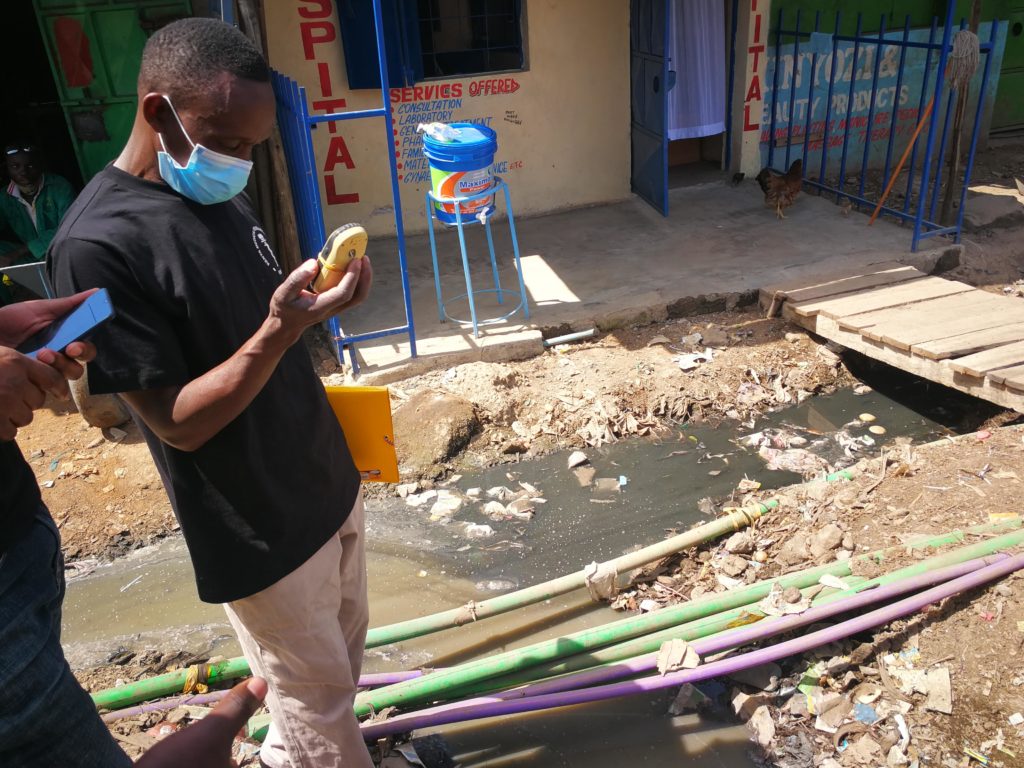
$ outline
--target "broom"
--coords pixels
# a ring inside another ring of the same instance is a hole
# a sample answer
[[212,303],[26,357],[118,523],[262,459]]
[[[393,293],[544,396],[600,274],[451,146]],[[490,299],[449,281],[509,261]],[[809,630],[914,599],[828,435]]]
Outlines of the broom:
[[[947,62],[946,77],[951,90],[959,91],[967,86],[980,64],[980,44],[977,35],[969,30],[960,30],[953,36],[952,51]],[[868,227],[873,224],[892,190],[899,175],[933,109],[935,98],[934,94],[929,100],[910,140],[869,220]]]

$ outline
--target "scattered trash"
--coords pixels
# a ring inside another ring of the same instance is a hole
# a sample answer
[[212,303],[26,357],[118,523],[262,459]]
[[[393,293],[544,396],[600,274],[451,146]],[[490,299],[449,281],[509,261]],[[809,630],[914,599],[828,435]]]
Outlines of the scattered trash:
[[680,639],[674,639],[663,642],[657,654],[657,668],[662,676],[669,672],[684,669],[693,669],[700,665],[701,661],[699,655],[689,643]]
[[870,423],[875,421],[876,417],[869,413],[863,413],[858,416],[858,420],[865,423]]
[[589,459],[585,453],[581,451],[575,451],[568,457],[568,468],[571,469],[585,465],[589,463]]
[[768,616],[781,616],[801,613],[810,608],[811,599],[805,598],[797,589],[798,599],[793,601],[794,594],[787,594],[788,590],[783,589],[780,584],[775,583],[767,596],[758,603],[758,608]]
[[869,432],[876,435],[882,435],[886,434],[887,430],[883,426],[877,425],[873,425],[868,428]]
[[647,343],[646,347],[652,347],[654,346],[671,344],[671,340],[667,337],[663,335],[656,335]]
[[139,582],[143,578],[144,574],[140,574],[140,575],[133,579],[129,582],[121,587],[119,591],[123,593]]
[[405,500],[408,505],[414,507],[419,507],[436,499],[438,494],[435,490],[428,490],[419,494],[411,493],[406,496]]
[[596,490],[604,492],[618,492],[621,487],[619,480],[616,478],[597,478],[594,484]]
[[707,348],[702,352],[688,353],[676,357],[674,361],[682,371],[687,372],[694,370],[699,367],[701,363],[710,362],[713,360],[714,352],[713,348]]
[[709,697],[692,684],[686,682],[680,688],[668,711],[671,716],[678,716],[690,712],[699,711],[709,706],[710,702]]
[[1011,725],[1016,726],[1014,727],[1024,725],[1024,714],[1018,712],[1009,716],[1008,720]]
[[572,333],[544,340],[544,346],[549,348],[568,343],[585,340],[594,337],[596,333],[596,329],[589,329],[589,330]]
[[825,574],[820,577],[819,582],[821,585],[839,590],[845,590],[849,588],[847,584],[843,580],[836,576],[829,574]]
[[493,519],[498,519],[503,518],[506,514],[506,509],[505,505],[497,501],[489,501],[483,506],[482,510],[483,514]]
[[952,694],[950,674],[948,668],[941,667],[927,671],[927,682],[928,692],[925,704],[925,709],[939,712],[945,714],[952,714]]
[[627,486],[628,482],[628,478],[624,475],[620,475],[618,479],[619,489],[623,488]]
[[870,725],[874,724],[880,719],[878,714],[874,708],[867,704],[860,703],[856,703],[853,708],[853,714],[855,719],[860,722]]
[[980,442],[990,439],[992,435],[991,431],[987,430],[981,430],[975,433],[976,439]]
[[759,450],[759,454],[767,463],[767,469],[773,471],[786,471],[804,475],[812,475],[818,472],[827,471],[829,466],[827,461],[805,449],[797,448],[786,450],[781,450],[762,446]]

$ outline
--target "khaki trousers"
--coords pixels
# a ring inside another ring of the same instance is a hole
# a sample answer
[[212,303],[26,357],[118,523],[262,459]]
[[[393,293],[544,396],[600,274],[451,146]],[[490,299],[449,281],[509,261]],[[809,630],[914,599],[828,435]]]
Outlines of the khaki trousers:
[[224,606],[253,673],[268,680],[267,704],[274,720],[261,751],[261,760],[272,768],[372,768],[372,761],[364,744],[353,709],[368,623],[368,610],[364,539],[364,508],[361,494],[341,530],[303,565],[260,593]]

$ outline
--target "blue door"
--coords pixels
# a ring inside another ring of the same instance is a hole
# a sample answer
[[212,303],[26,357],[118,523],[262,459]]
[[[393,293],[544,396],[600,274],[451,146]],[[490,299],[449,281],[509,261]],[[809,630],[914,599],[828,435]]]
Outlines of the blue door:
[[631,120],[632,190],[664,215],[668,215],[668,170],[667,93],[670,86],[668,67],[669,0],[631,0]]

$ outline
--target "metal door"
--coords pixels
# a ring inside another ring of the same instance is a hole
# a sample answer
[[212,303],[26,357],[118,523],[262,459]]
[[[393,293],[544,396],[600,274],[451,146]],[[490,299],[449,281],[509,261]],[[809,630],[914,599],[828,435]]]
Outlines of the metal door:
[[136,83],[142,50],[149,36],[163,25],[191,15],[191,0],[35,0],[35,8],[82,175],[86,182],[120,152],[132,128],[136,109]]
[[669,86],[668,58],[669,0],[631,0],[631,119],[632,189],[664,215],[668,215],[668,167],[667,94]]

